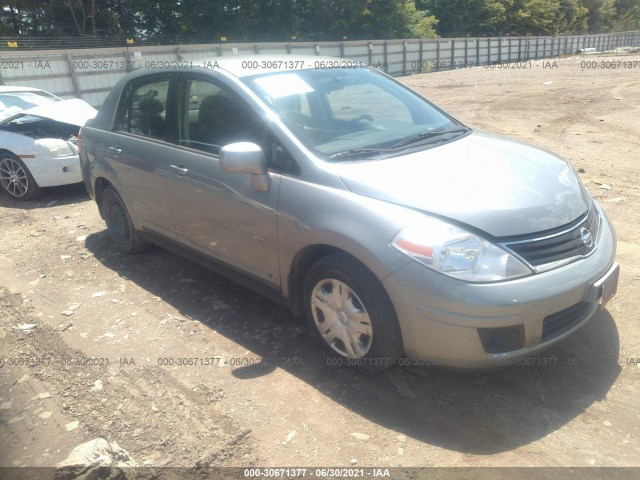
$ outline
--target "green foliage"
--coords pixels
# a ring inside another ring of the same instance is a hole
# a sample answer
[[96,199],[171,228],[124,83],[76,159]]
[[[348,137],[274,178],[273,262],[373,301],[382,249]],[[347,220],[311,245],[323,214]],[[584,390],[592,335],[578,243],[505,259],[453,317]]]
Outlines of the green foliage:
[[[490,28],[487,13],[486,2],[482,0],[424,0],[417,3],[418,8],[431,13],[438,19],[437,32],[441,37],[467,36],[468,35],[473,36],[478,35],[485,29]],[[497,17],[500,13],[495,11]]]
[[414,1],[398,0],[371,0],[364,2],[366,6],[360,13],[359,22],[360,26],[359,37],[369,33],[375,38],[432,38],[436,36],[434,27],[437,21],[434,17],[423,11],[417,9]]
[[507,17],[509,30],[505,34],[512,35],[529,35],[534,34],[549,35],[554,33],[554,28],[555,16],[559,9],[559,2],[556,0],[514,0],[510,10],[510,15]]
[[640,2],[636,0],[422,0],[417,2],[418,8],[428,11],[437,18],[437,34],[443,37],[527,35],[556,35],[582,33],[601,33],[611,31],[632,30],[640,28]]
[[225,36],[257,40],[287,40],[293,38],[308,40],[373,38],[429,38],[437,35],[445,37],[527,35],[553,35],[602,32],[640,29],[640,2],[635,0],[307,0],[9,0],[0,3],[0,35],[9,36],[94,36],[127,35],[143,37],[188,35]]
[[616,0],[616,17],[614,21],[613,28],[616,31],[627,31],[640,29],[640,2],[637,0]]
[[588,17],[588,29],[592,32],[606,32],[611,31],[615,21],[616,13],[615,0],[583,0],[583,3],[587,8],[589,12]]
[[556,16],[555,34],[561,35],[579,33],[584,33],[588,32],[587,21],[589,10],[583,3],[578,0],[560,0],[559,5],[559,10]]

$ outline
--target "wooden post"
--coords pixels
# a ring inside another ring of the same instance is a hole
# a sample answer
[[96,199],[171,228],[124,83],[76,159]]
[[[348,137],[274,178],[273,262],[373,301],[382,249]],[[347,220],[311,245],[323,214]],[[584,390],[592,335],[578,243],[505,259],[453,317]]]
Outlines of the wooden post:
[[73,62],[70,54],[66,53],[65,57],[71,79],[74,92],[74,95],[78,98],[82,99],[81,91],[76,73],[73,67]]
[[454,68],[455,60],[455,38],[453,39],[451,39],[451,54],[450,59],[451,57],[450,64],[450,69],[452,69]]

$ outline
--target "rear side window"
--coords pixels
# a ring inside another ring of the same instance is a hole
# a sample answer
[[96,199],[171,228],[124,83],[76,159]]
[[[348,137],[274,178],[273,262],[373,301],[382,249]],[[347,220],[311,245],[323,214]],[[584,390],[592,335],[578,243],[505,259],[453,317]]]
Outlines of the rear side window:
[[169,90],[169,78],[154,78],[130,84],[125,90],[119,103],[114,130],[126,132],[158,139],[164,140],[167,133],[166,113]]

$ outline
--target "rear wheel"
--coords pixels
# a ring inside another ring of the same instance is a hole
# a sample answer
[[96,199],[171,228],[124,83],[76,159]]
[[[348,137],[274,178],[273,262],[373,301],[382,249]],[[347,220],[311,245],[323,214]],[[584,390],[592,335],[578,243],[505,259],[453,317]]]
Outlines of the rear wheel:
[[148,247],[148,243],[141,238],[140,234],[134,227],[131,219],[123,200],[113,186],[108,186],[102,194],[101,203],[102,210],[109,234],[121,251],[131,254],[136,253]]
[[402,355],[402,344],[400,330],[395,312],[386,292],[376,277],[361,263],[349,256],[340,253],[329,255],[318,260],[309,271],[305,280],[304,293],[306,316],[313,329],[318,335],[334,360],[331,364],[351,366],[366,373],[382,371],[395,362]]
[[5,192],[15,199],[24,200],[30,200],[35,198],[41,194],[41,189],[37,184],[31,173],[22,160],[10,153],[4,153],[0,155],[0,184]]

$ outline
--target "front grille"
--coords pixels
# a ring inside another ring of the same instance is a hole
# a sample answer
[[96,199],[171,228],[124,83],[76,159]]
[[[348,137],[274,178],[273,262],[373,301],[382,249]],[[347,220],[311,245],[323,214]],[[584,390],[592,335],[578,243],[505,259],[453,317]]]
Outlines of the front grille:
[[548,316],[543,321],[543,327],[541,340],[544,342],[560,335],[569,330],[582,321],[587,313],[591,308],[591,304],[584,302],[580,302],[561,311]]
[[[596,247],[600,226],[600,217],[596,208],[593,204],[589,211],[582,219],[565,231],[554,235],[528,240],[522,240],[515,242],[507,242],[505,246],[517,254],[531,265],[535,267],[580,256],[586,256]],[[587,242],[588,238],[585,229],[591,237],[591,243]]]

